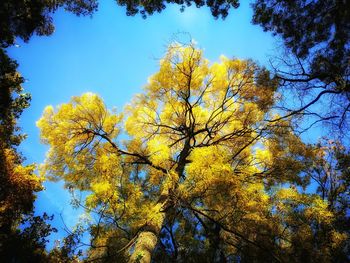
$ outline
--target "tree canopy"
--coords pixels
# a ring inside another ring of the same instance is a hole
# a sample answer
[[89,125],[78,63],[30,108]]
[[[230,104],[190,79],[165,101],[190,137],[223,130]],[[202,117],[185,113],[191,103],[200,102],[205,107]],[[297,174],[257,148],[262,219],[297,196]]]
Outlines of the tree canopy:
[[145,18],[149,15],[151,15],[156,12],[160,12],[164,10],[167,4],[174,4],[181,5],[181,11],[184,11],[186,6],[188,7],[194,4],[198,8],[205,6],[209,7],[214,18],[226,18],[230,9],[239,7],[239,0],[210,0],[206,1],[202,0],[166,0],[150,1],[140,0],[136,1],[124,0],[117,0],[117,3],[122,6],[126,6],[127,10],[127,15],[135,15],[139,13]]
[[[171,45],[161,62],[159,72],[151,76],[143,94],[138,94],[122,113],[108,110],[100,96],[90,93],[84,94],[57,108],[48,107],[39,123],[43,142],[51,146],[46,162],[41,168],[42,177],[35,175],[35,165],[23,165],[23,157],[16,149],[25,136],[17,125],[17,120],[24,109],[28,107],[31,97],[21,88],[24,80],[17,71],[17,63],[9,57],[4,49],[15,44],[17,37],[27,42],[33,34],[50,35],[55,31],[51,15],[61,7],[77,15],[91,15],[98,7],[98,0],[18,1],[5,0],[0,2],[0,249],[0,260],[22,262],[30,258],[34,262],[79,261],[80,252],[76,255],[74,248],[81,240],[75,235],[84,234],[82,226],[66,238],[62,249],[55,249],[49,256],[45,251],[46,238],[54,229],[45,222],[50,216],[35,216],[33,212],[34,194],[42,189],[43,176],[64,180],[70,191],[83,191],[87,197],[75,203],[85,208],[90,218],[87,230],[91,237],[87,254],[88,260],[107,262],[119,261],[142,262],[158,261],[167,262],[243,262],[260,261],[283,262],[344,262],[349,260],[349,152],[337,141],[326,141],[315,146],[305,145],[293,131],[291,117],[299,114],[310,115],[325,121],[330,121],[343,131],[348,127],[350,106],[349,97],[349,5],[347,1],[257,0],[252,4],[254,10],[253,23],[262,25],[263,29],[281,37],[287,50],[288,57],[280,58],[272,74],[252,61],[222,58],[219,63],[210,64],[195,46]],[[134,1],[117,0],[117,5],[126,6],[126,14],[147,16],[165,9],[167,4],[177,4],[183,9],[193,4],[199,7],[208,6],[215,18],[225,18],[231,8],[238,8],[239,0]],[[285,87],[292,88],[301,98],[301,106],[285,106],[286,114],[281,116],[273,109]],[[330,110],[314,110],[313,105],[321,101],[329,106]],[[315,194],[310,194],[308,187],[317,185]]]
[[37,0],[29,1],[21,0],[17,1],[5,0],[0,2],[0,46],[3,48],[15,44],[15,38],[18,37],[25,41],[29,40],[33,33],[40,35],[49,35],[53,33],[54,27],[51,15],[59,8],[62,7],[68,11],[72,12],[78,15],[91,15],[97,8],[97,0],[85,0],[81,1],[69,0]]
[[[24,109],[28,107],[31,98],[29,94],[23,92],[22,84],[24,80],[17,71],[17,63],[8,57],[4,50],[0,48],[0,234],[0,261],[7,262],[23,262],[29,258],[32,258],[33,262],[41,262],[45,247],[45,238],[54,230],[44,221],[51,218],[46,215],[42,218],[33,214],[33,204],[36,197],[35,193],[42,190],[42,180],[34,173],[35,165],[24,165],[22,155],[17,152],[17,147],[25,137],[21,132],[17,124],[17,120]],[[27,227],[19,231],[18,226],[25,223]]]
[[[52,14],[60,8],[62,8],[77,15],[91,15],[98,9],[98,0],[36,0],[30,1],[20,0],[16,1],[4,0],[0,4],[0,46],[3,48],[15,44],[15,38],[18,37],[25,41],[29,40],[31,36],[35,33],[39,35],[52,35],[54,28]],[[139,13],[144,17],[151,15],[156,12],[160,12],[166,8],[166,4],[176,4],[181,6],[181,10],[193,4],[199,7],[206,5],[210,8],[212,15],[217,18],[220,17],[225,18],[228,14],[229,8],[238,8],[239,4],[239,0],[212,0],[208,1],[198,0],[168,0],[148,1],[140,0],[136,1],[124,0],[116,0],[117,4],[121,6],[126,6],[126,15],[135,15]]]
[[310,262],[328,261],[348,237],[344,231],[333,227],[334,213],[320,196],[302,191],[308,182],[307,170],[315,155],[313,148],[305,145],[293,132],[287,119],[272,124],[266,120],[277,114],[270,110],[276,98],[275,93],[278,83],[267,70],[248,60],[229,59],[223,56],[219,63],[210,64],[203,56],[203,52],[193,45],[183,46],[176,43],[169,46],[168,51],[160,63],[160,71],[150,77],[143,94],[138,94],[122,113],[108,110],[100,97],[96,94],[86,93],[55,109],[51,105],[47,107],[37,124],[40,128],[42,141],[51,146],[44,164],[41,168],[41,173],[54,179],[63,179],[68,189],[85,191],[87,195],[81,204],[91,216],[88,229],[91,236],[87,258],[99,262],[150,262],[152,257],[153,261],[171,262],[248,262],[254,261],[295,262],[303,260]]
[[348,128],[350,104],[349,98],[350,88],[349,82],[350,32],[350,6],[348,1],[336,1],[332,0],[320,1],[310,1],[298,0],[294,1],[264,0],[257,0],[252,6],[254,10],[253,22],[262,26],[265,31],[269,31],[278,36],[282,39],[291,57],[287,59],[285,55],[275,63],[276,72],[281,81],[282,86],[295,89],[297,94],[302,98],[302,104],[299,108],[295,106],[289,109],[294,114],[305,113],[305,110],[311,109],[314,104],[320,101],[328,106],[329,110],[322,107],[321,111],[314,108],[308,113],[322,120],[330,121],[346,134]]

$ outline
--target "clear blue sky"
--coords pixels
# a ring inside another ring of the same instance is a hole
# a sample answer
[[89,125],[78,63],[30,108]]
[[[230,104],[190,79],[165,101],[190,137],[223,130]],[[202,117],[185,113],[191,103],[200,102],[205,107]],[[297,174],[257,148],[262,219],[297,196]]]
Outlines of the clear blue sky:
[[[269,55],[273,55],[275,48],[275,41],[269,33],[264,33],[260,27],[251,25],[252,11],[249,7],[248,1],[242,1],[241,7],[237,10],[232,10],[226,20],[215,20],[207,8],[187,8],[184,13],[179,12],[180,6],[170,6],[160,14],[155,14],[145,20],[139,16],[129,17],[125,15],[125,9],[116,5],[113,0],[100,1],[99,11],[90,19],[86,17],[77,17],[62,10],[54,14],[54,23],[56,27],[54,34],[48,37],[33,37],[28,44],[19,42],[20,48],[11,47],[8,53],[20,63],[19,71],[28,80],[25,84],[26,91],[31,93],[33,98],[30,109],[25,110],[19,124],[28,135],[28,139],[22,143],[20,149],[26,158],[28,163],[34,162],[38,164],[44,160],[47,147],[40,143],[39,131],[35,124],[40,117],[45,106],[50,104],[55,105],[66,102],[73,96],[88,92],[98,93],[105,101],[109,108],[115,106],[120,111],[128,103],[134,94],[140,92],[142,87],[146,84],[148,76],[156,72],[158,68],[158,60],[164,54],[166,46],[178,32],[188,32],[204,51],[205,57],[214,63],[222,54],[228,57],[251,58],[266,66]],[[44,212],[56,215],[53,224],[61,233],[55,235],[50,239],[62,238],[62,228],[61,213],[66,225],[72,228],[82,211],[73,210],[70,205],[70,196],[63,188],[63,183],[45,182],[46,190],[40,193],[36,202],[36,211],[39,215]]]

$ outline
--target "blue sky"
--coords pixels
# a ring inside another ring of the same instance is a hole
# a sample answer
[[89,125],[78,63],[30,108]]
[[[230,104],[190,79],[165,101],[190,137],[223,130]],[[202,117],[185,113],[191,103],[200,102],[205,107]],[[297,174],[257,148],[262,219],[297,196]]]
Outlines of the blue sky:
[[[46,105],[56,105],[66,102],[72,97],[89,91],[99,94],[110,108],[115,106],[120,112],[135,94],[141,92],[149,76],[158,70],[158,61],[164,54],[167,44],[171,42],[176,34],[186,38],[187,34],[177,34],[186,31],[204,50],[204,56],[214,63],[222,54],[228,57],[251,58],[263,65],[267,65],[269,56],[273,55],[276,47],[275,41],[269,33],[264,33],[261,28],[250,23],[252,12],[247,1],[241,1],[241,7],[237,10],[232,10],[226,20],[215,20],[207,8],[198,9],[194,7],[188,8],[181,14],[179,6],[170,6],[160,14],[155,14],[145,20],[139,16],[129,17],[125,15],[125,9],[116,5],[113,0],[100,1],[99,11],[94,14],[92,18],[75,16],[61,10],[54,15],[55,33],[48,37],[33,37],[28,44],[19,41],[20,48],[9,48],[9,54],[19,62],[19,70],[27,81],[23,87],[32,94],[33,99],[30,108],[25,111],[20,120],[20,125],[28,136],[27,140],[23,142],[20,148],[28,163],[41,163],[45,158],[46,147],[40,143],[39,131],[35,124]],[[73,227],[81,212],[70,207],[70,195],[63,188],[63,183],[45,182],[46,190],[40,193],[36,202],[36,210],[38,214],[45,212],[56,215],[53,225],[62,233],[63,225],[60,214],[68,227]],[[62,234],[56,234],[51,239],[62,238]]]

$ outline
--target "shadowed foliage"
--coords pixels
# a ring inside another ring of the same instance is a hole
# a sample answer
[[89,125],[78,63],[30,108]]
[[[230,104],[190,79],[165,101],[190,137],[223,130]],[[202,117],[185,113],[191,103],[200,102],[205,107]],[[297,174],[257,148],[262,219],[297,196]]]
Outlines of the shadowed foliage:
[[[275,61],[276,73],[281,81],[281,86],[290,90],[294,90],[301,99],[302,105],[299,107],[295,106],[288,109],[290,114],[308,114],[320,120],[329,121],[333,124],[337,131],[341,131],[346,134],[349,127],[350,97],[350,85],[349,80],[350,68],[349,64],[350,54],[350,5],[348,0],[326,0],[322,1],[314,0],[310,1],[300,0],[257,0],[252,6],[254,10],[253,22],[262,26],[265,31],[269,31],[282,39],[289,54],[282,57]],[[322,104],[327,106],[320,109],[313,106]]]
[[78,15],[89,15],[96,9],[96,1],[36,1],[11,1],[5,0],[0,2],[0,234],[0,262],[47,262],[45,248],[46,238],[54,229],[45,222],[53,218],[45,214],[41,217],[33,215],[34,203],[36,197],[35,193],[42,190],[42,179],[34,174],[35,165],[23,165],[24,159],[17,148],[25,136],[17,125],[17,121],[24,109],[28,107],[31,99],[30,94],[24,92],[22,86],[24,79],[17,71],[18,64],[7,55],[5,48],[15,44],[17,37],[27,42],[33,34],[44,35],[50,35],[54,29],[51,16],[60,6]]

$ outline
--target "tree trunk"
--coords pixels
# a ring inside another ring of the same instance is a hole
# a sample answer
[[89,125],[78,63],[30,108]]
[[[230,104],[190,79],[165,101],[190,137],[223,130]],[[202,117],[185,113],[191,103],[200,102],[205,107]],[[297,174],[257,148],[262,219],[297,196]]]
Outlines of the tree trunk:
[[161,230],[166,217],[166,211],[168,211],[169,206],[172,206],[171,198],[169,193],[174,191],[177,187],[178,180],[182,177],[185,166],[185,161],[189,151],[189,145],[187,141],[185,148],[180,155],[180,161],[177,168],[175,177],[171,177],[168,173],[168,179],[171,183],[169,187],[164,189],[163,190],[155,207],[154,211],[157,211],[157,215],[156,213],[151,220],[149,220],[138,235],[134,246],[134,250],[131,256],[130,255],[129,263],[151,263],[152,254],[157,244],[159,236]]
[[158,213],[149,221],[145,225],[138,235],[134,246],[134,250],[131,256],[130,255],[129,263],[150,263],[151,261],[152,254],[155,248],[158,241],[159,235],[164,222],[166,216],[166,212],[164,210],[167,200],[168,194],[163,193],[160,199],[156,205],[156,210]]

